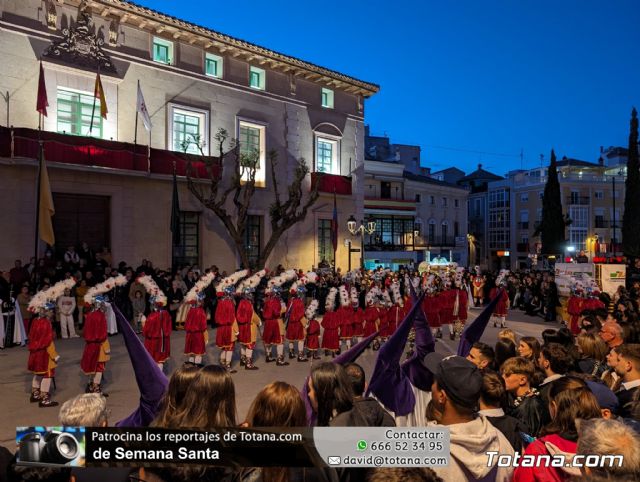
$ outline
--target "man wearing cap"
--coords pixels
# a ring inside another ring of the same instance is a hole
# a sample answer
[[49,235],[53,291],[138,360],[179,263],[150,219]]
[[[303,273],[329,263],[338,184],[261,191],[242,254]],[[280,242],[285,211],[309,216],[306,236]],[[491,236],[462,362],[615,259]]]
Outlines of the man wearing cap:
[[[448,467],[434,467],[434,471],[445,480],[458,481],[473,481],[477,480],[501,482],[509,482],[515,468],[498,466],[497,454],[514,456],[514,450],[502,433],[490,424],[486,417],[477,414],[483,379],[481,373],[474,364],[462,357],[454,355],[443,358],[441,354],[431,352],[424,359],[424,364],[434,377],[432,388],[432,400],[438,413],[437,425],[448,426],[450,433],[450,449],[451,457]],[[489,452],[496,452],[491,458]]]

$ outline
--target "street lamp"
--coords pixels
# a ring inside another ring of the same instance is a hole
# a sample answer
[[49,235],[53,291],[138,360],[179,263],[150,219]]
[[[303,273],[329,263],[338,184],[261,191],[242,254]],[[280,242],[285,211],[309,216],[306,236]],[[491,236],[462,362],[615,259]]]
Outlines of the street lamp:
[[360,233],[361,239],[361,268],[364,269],[365,254],[364,250],[365,242],[365,234],[371,235],[375,232],[376,226],[376,222],[373,220],[368,220],[367,222],[361,221],[359,227],[355,218],[352,214],[347,221],[347,227],[349,232],[354,236]]

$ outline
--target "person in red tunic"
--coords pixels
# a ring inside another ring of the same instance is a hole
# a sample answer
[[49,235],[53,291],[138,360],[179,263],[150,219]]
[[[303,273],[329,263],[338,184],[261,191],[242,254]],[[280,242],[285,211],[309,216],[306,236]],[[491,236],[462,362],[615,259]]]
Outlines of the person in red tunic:
[[364,312],[364,319],[363,336],[366,337],[370,336],[378,330],[380,314],[378,309],[376,306],[376,298],[375,289],[370,289],[365,296],[365,302],[366,306]]
[[306,333],[306,344],[309,355],[315,360],[320,359],[321,358],[318,352],[319,347],[320,325],[316,318],[319,301],[313,299],[310,303],[305,312],[305,317],[308,321],[308,325]]
[[307,328],[307,321],[305,315],[305,307],[304,300],[306,292],[305,286],[300,283],[296,282],[291,287],[290,292],[290,296],[285,315],[286,331],[286,337],[288,341],[289,355],[290,360],[296,358],[294,350],[294,341],[297,345],[297,357],[299,362],[306,362],[307,358],[304,354],[305,329]]
[[231,365],[234,347],[239,331],[236,318],[236,309],[233,297],[234,290],[234,286],[226,286],[223,291],[217,293],[218,301],[214,318],[217,325],[216,336],[216,346],[221,350],[220,357],[220,364],[231,373],[237,372]]
[[201,291],[196,294],[195,300],[190,301],[191,305],[187,314],[184,327],[186,333],[185,342],[184,355],[188,357],[188,363],[195,365],[202,366],[202,361],[206,351],[206,345],[208,341],[207,322],[204,306],[205,293]]
[[110,348],[107,331],[107,321],[105,313],[105,298],[101,295],[86,295],[90,297],[91,304],[87,303],[87,297],[85,297],[85,303],[91,307],[89,313],[85,313],[83,335],[85,339],[85,346],[80,365],[83,372],[90,378],[86,388],[86,393],[101,393],[106,396],[101,390],[102,377],[106,367],[106,363],[110,358]]
[[355,337],[357,344],[363,340],[364,326],[364,311],[360,307],[358,292],[355,287],[351,287],[351,299],[353,312],[352,317],[352,321],[351,330],[353,337]]
[[340,320],[336,311],[334,311],[336,298],[338,290],[332,286],[327,296],[325,304],[325,312],[321,324],[324,331],[323,332],[321,348],[325,350],[325,356],[329,355],[330,352],[334,358],[339,348],[339,330]]
[[350,349],[352,340],[353,309],[349,293],[346,286],[342,284],[339,288],[340,305],[336,312],[339,322],[339,333],[340,345],[337,354],[340,354],[343,342],[346,346],[346,350]]
[[423,311],[427,319],[428,324],[434,337],[442,337],[440,326],[441,328],[440,317],[440,306],[441,302],[434,284],[429,284],[427,287],[427,294],[423,299]]
[[[454,340],[454,328],[453,324],[454,318],[454,312],[455,293],[451,288],[450,283],[447,279],[444,284],[444,288],[440,293],[438,297],[440,301],[439,309],[441,329],[442,330],[443,325],[448,327],[450,339]],[[440,337],[443,335],[440,332]]]
[[581,314],[584,308],[584,300],[575,289],[572,289],[572,294],[569,299],[567,305],[567,312],[570,316],[569,327],[572,333],[572,334],[576,335],[580,333],[579,320]]
[[501,328],[506,328],[506,319],[509,301],[508,293],[506,287],[506,270],[501,270],[501,271],[495,283],[495,287],[491,289],[490,298],[492,301],[496,296],[500,297],[493,311],[494,321],[494,327],[497,327],[499,321]]
[[146,319],[142,332],[145,339],[144,344],[146,348],[160,369],[163,370],[164,364],[170,356],[170,338],[172,327],[172,320],[167,310],[163,309],[166,304],[166,298],[159,289],[157,294],[151,296],[149,301],[151,306],[151,312]]
[[[280,286],[273,286],[267,289],[263,310],[264,329],[262,337],[265,345],[266,361],[268,363],[275,361],[278,366],[285,366],[290,364],[284,360],[284,326],[282,318],[283,312],[283,304],[280,295]],[[277,357],[272,356],[272,348],[275,344]]]
[[388,336],[390,336],[396,331],[397,327],[402,321],[404,318],[404,301],[401,295],[400,290],[400,286],[398,282],[394,281],[391,286],[391,292],[393,296],[393,300],[394,304],[390,309],[387,317],[388,321]]
[[54,335],[51,321],[54,316],[55,303],[48,302],[39,308],[39,316],[32,320],[29,333],[28,344],[29,355],[28,364],[28,370],[33,373],[32,386],[30,401],[31,403],[39,402],[39,407],[53,407],[59,404],[51,399],[50,394],[51,379],[55,376],[55,369],[60,356],[57,354],[54,343]]
[[262,321],[254,309],[253,300],[254,286],[245,286],[242,291],[242,298],[237,305],[236,317],[238,325],[238,340],[241,345],[241,358],[240,365],[244,366],[245,370],[256,370],[259,368],[253,364],[253,351],[255,348],[257,338],[258,328],[262,325]]

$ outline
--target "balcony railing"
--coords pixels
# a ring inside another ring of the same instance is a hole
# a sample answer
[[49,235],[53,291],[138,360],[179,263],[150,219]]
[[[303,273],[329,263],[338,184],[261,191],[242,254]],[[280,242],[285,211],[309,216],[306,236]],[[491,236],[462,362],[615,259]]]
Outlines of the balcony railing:
[[174,167],[178,176],[186,176],[187,165],[191,163],[193,177],[203,179],[218,176],[220,171],[217,158],[152,148],[148,146],[52,132],[25,128],[10,128],[0,127],[0,157],[20,157],[34,159],[39,158],[39,141],[43,146],[45,161],[91,167],[97,167],[143,173],[172,175]]
[[571,196],[567,197],[567,203],[570,205],[589,205],[590,203],[590,197],[588,196]]
[[529,222],[527,221],[525,222],[519,222],[518,225],[518,229],[529,229]]
[[311,178],[312,186],[314,182],[319,182],[318,188],[319,192],[342,195],[352,195],[352,178],[349,176],[344,176],[315,172],[311,172]]

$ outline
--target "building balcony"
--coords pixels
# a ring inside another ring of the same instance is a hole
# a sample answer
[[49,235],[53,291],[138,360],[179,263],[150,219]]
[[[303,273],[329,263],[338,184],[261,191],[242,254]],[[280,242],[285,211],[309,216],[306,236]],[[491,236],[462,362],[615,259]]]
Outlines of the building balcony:
[[590,197],[588,196],[570,196],[566,198],[567,200],[567,204],[572,205],[589,205],[590,203]]
[[364,205],[365,210],[378,211],[391,211],[404,214],[411,215],[416,213],[417,203],[413,200],[377,198],[365,196]]
[[194,178],[207,179],[219,175],[220,171],[217,158],[152,148],[148,146],[52,132],[25,128],[10,128],[0,127],[0,157],[39,159],[39,143],[42,142],[45,161],[64,164],[145,174],[173,175],[174,166],[177,176],[186,176],[188,165],[191,164],[191,174]]
[[352,178],[349,176],[336,175],[318,172],[311,172],[311,184],[318,182],[318,191],[322,193],[327,193],[341,195],[352,195]]
[[454,236],[428,236],[424,238],[426,247],[456,247],[456,241]]
[[530,247],[529,243],[517,243],[516,248],[517,252],[524,253],[529,253],[530,251]]
[[518,229],[522,229],[526,230],[529,229],[529,222],[527,221],[525,222],[521,222],[517,223]]

